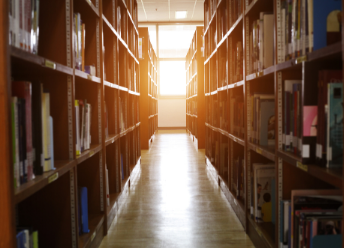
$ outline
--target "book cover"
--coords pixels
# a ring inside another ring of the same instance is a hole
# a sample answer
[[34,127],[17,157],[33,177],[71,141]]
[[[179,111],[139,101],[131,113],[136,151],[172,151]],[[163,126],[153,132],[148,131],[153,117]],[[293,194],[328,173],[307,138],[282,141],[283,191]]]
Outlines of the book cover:
[[327,168],[339,167],[343,166],[343,83],[332,83],[328,85],[328,103],[329,111],[328,115],[327,134],[327,146],[328,144],[327,153]]
[[260,133],[259,144],[263,146],[274,145],[275,143],[275,103],[274,99],[261,99],[260,104]]
[[317,128],[318,120],[317,116],[318,112],[318,107],[316,106],[303,106],[303,136],[317,136]]
[[31,120],[32,112],[31,114],[32,106],[31,100],[32,98],[32,91],[31,84],[30,82],[22,81],[13,81],[12,84],[12,95],[21,98],[25,99],[25,105],[24,112],[25,124],[24,129],[26,140],[26,155],[27,163],[26,167],[27,173],[27,179],[28,181],[32,180],[33,176],[33,168],[32,145],[32,118]]
[[20,167],[19,152],[19,129],[18,108],[18,98],[16,97],[12,97],[12,104],[11,108],[12,112],[12,150],[13,156],[14,176],[14,184],[15,188],[19,187],[20,185],[20,170],[19,165]]
[[79,187],[79,200],[81,216],[81,226],[80,224],[81,229],[81,233],[89,233],[88,220],[88,192],[87,187]]
[[18,98],[18,117],[19,123],[18,121],[19,127],[19,149],[20,169],[20,184],[26,183],[27,181],[27,163],[26,142],[26,134],[25,123],[26,125],[25,116],[25,99],[21,98]]
[[79,156],[81,154],[80,147],[81,147],[80,142],[80,132],[79,128],[80,126],[80,122],[79,117],[80,119],[79,108],[79,101],[77,100],[75,100],[75,129],[76,127],[75,132],[76,137],[75,140],[76,144],[75,145],[76,152],[76,156]]
[[333,0],[321,1],[323,0],[313,0],[313,27],[312,29],[314,34],[310,33],[311,37],[312,35],[311,42],[311,51],[320,49],[329,45],[341,41],[341,36],[340,32],[341,28],[341,17],[342,5],[341,1]]
[[34,165],[33,163],[34,174],[37,176],[43,174],[44,156],[43,151],[43,125],[42,104],[43,84],[36,82],[32,84],[32,117],[33,135],[34,159]]
[[51,160],[50,164],[51,168],[51,170],[55,170],[54,161],[54,136],[53,129],[54,131],[53,123],[53,119],[50,115],[49,117],[49,121],[50,135],[50,148]]
[[51,150],[50,146],[51,142],[50,141],[51,137],[49,125],[50,109],[50,96],[49,92],[45,88],[42,95],[42,116],[43,136],[43,145],[44,163],[44,167],[43,169],[45,173],[51,169],[51,156],[50,152]]

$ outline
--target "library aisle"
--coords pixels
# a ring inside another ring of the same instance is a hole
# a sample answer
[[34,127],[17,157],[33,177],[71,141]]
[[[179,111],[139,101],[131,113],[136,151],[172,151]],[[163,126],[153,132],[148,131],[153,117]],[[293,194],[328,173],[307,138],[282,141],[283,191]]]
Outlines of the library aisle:
[[250,248],[254,246],[250,240],[222,192],[207,170],[204,160],[204,152],[197,152],[188,136],[184,130],[172,131],[163,131],[159,130],[152,145],[151,149],[142,151],[142,157],[139,175],[131,183],[131,187],[127,194],[128,199],[113,222],[107,235],[103,240],[100,248],[127,247],[215,247]]

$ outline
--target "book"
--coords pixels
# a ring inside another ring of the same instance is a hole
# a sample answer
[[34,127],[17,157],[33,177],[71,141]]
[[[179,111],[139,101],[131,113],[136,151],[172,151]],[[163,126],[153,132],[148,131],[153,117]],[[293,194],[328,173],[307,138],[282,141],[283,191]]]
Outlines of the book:
[[81,233],[88,233],[90,232],[88,224],[88,192],[87,187],[79,187],[79,199],[80,211],[79,213],[81,222],[80,224],[79,231],[81,231]]
[[262,99],[260,100],[259,113],[259,128],[258,126],[259,132],[259,138],[258,142],[259,144],[264,146],[273,145],[275,144],[275,103],[274,99]]
[[43,171],[46,172],[51,170],[52,169],[51,164],[51,149],[50,147],[51,143],[50,138],[51,140],[51,135],[49,126],[50,108],[50,95],[48,90],[44,89],[43,91],[42,98],[42,117],[43,137],[43,146],[44,162]]
[[318,107],[316,106],[303,106],[303,136],[317,136],[317,131],[318,117],[317,119]]
[[16,188],[20,186],[20,170],[19,165],[20,167],[19,152],[19,131],[18,108],[17,104],[18,98],[16,97],[12,97],[11,110],[11,114],[12,134],[12,155],[14,174],[14,187]]
[[327,168],[339,167],[343,166],[343,83],[332,83],[328,85],[328,105],[329,111],[327,117]]
[[20,171],[20,184],[23,184],[27,182],[27,163],[26,142],[26,137],[25,130],[26,132],[25,126],[26,122],[25,121],[25,99],[21,98],[18,98],[18,102],[17,106],[18,110],[18,120],[19,148],[19,159],[20,163],[19,167]]
[[55,170],[54,161],[54,140],[53,129],[54,131],[53,124],[53,119],[50,115],[49,117],[49,121],[50,135],[50,149],[51,159],[50,166],[51,170]]
[[32,118],[31,120],[32,112],[31,114],[32,106],[31,102],[32,96],[32,92],[31,83],[26,81],[13,81],[12,84],[12,95],[21,98],[25,99],[25,106],[24,110],[25,126],[24,124],[26,139],[25,138],[26,145],[26,155],[27,163],[25,167],[25,169],[27,172],[27,180],[29,181],[33,179],[33,172],[32,141]]
[[107,206],[110,206],[110,200],[109,185],[109,175],[108,170],[106,165],[105,168],[105,178],[106,188],[106,192]]
[[36,82],[32,84],[32,113],[33,141],[34,153],[33,155],[34,159],[33,168],[35,176],[42,175],[43,173],[44,160],[43,147],[43,118],[42,109],[43,86],[40,82]]
[[271,200],[272,196],[272,181],[275,176],[275,166],[272,164],[253,164],[253,174],[254,182],[253,180],[254,187],[253,191],[254,197],[254,215],[255,221],[259,223],[264,222],[272,222],[272,215],[271,217],[272,210],[272,205]]
[[79,156],[81,154],[81,150],[80,129],[79,131],[80,126],[80,122],[79,105],[79,101],[77,100],[75,100],[75,120],[76,132],[75,130],[76,138],[76,148],[75,146],[76,152],[76,156]]

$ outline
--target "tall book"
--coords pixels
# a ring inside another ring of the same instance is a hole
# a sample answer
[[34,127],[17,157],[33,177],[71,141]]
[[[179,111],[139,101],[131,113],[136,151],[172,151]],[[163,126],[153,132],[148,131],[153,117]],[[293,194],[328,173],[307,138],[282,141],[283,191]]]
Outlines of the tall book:
[[33,133],[34,159],[33,169],[36,176],[43,174],[44,158],[43,149],[43,118],[42,109],[43,85],[40,83],[36,82],[32,84],[32,119]]
[[25,123],[26,145],[26,151],[27,165],[25,166],[27,171],[27,180],[32,180],[33,176],[33,167],[32,146],[32,124],[31,115],[32,103],[31,105],[32,93],[31,84],[30,82],[22,81],[13,81],[12,84],[12,95],[21,98],[25,99]]
[[51,137],[49,125],[50,121],[49,119],[50,115],[50,95],[49,91],[45,90],[44,89],[42,96],[42,116],[43,136],[43,144],[44,164],[44,172],[50,171],[52,169],[51,166],[51,150],[50,146],[51,144],[51,140],[50,142]]

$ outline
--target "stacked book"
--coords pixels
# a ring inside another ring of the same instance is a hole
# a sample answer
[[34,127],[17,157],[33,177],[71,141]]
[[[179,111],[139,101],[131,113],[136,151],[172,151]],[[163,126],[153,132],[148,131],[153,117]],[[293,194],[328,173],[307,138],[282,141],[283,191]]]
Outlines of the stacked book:
[[15,247],[22,248],[37,248],[39,247],[38,240],[38,231],[34,230],[32,229],[34,228],[18,227],[17,228],[16,240],[17,246]]
[[12,81],[12,88],[11,116],[12,132],[12,151],[14,171],[14,184],[15,188],[27,182],[32,180],[37,176],[54,169],[53,120],[50,114],[50,96],[49,91],[43,88],[43,85],[37,82],[33,83],[24,81]]
[[87,103],[87,102],[86,98],[85,100],[75,100],[75,113],[76,119],[75,117],[76,131],[76,155],[79,156],[80,154],[86,150],[90,149],[91,141],[91,124],[92,122],[91,117],[92,119],[91,110],[91,104]]
[[9,2],[9,44],[18,48],[20,48],[34,54],[38,53],[39,26],[39,0],[13,0]]
[[343,205],[342,192],[339,190],[291,190],[291,200],[280,200],[280,214],[279,218],[280,232],[279,247],[286,248],[307,247],[311,248],[332,247],[341,247],[342,241],[342,203]]

